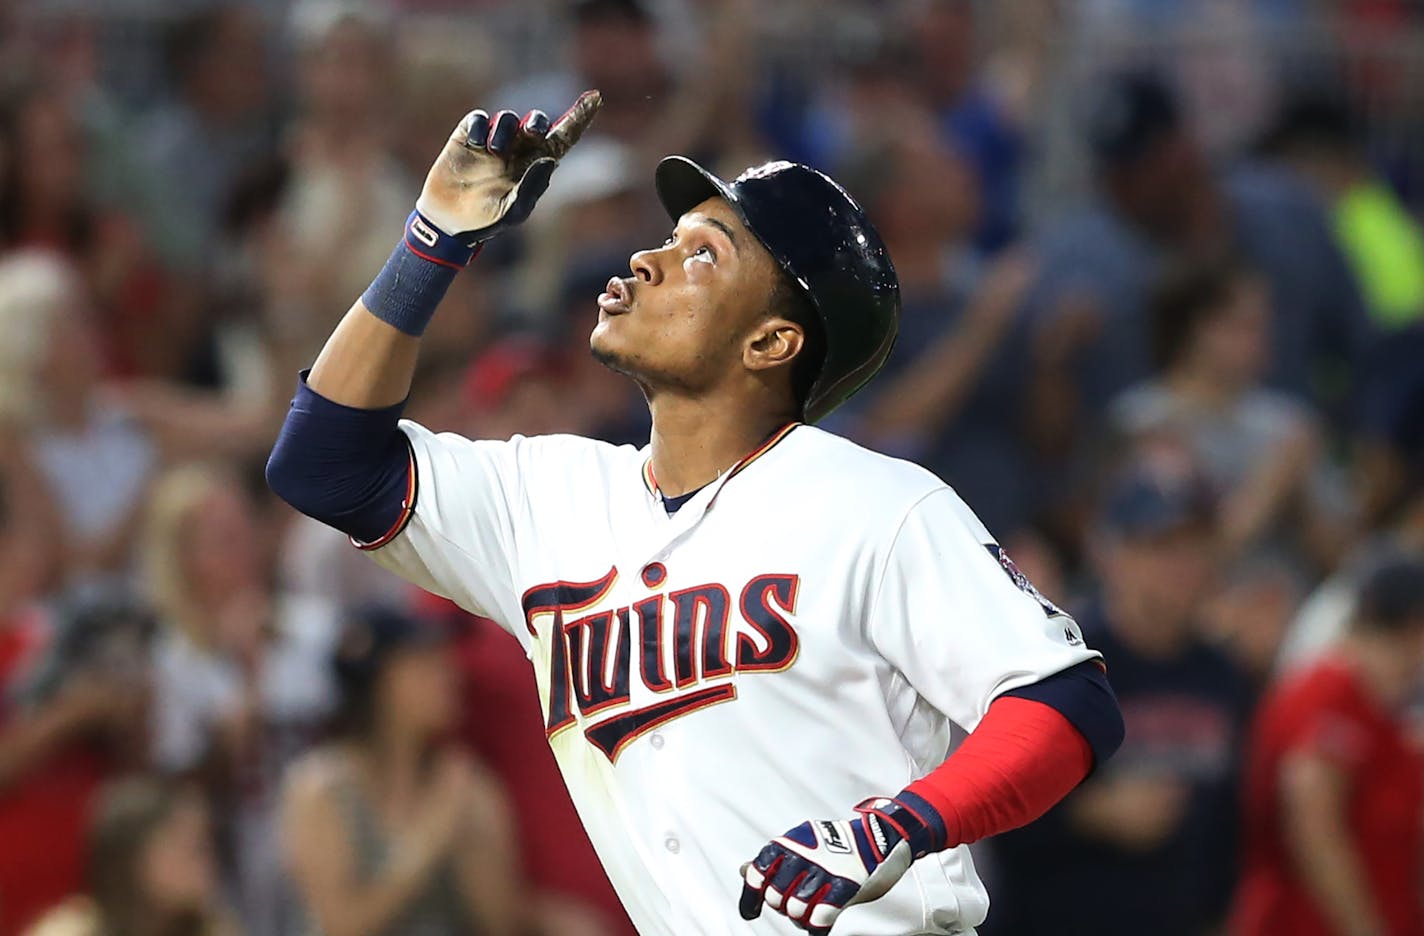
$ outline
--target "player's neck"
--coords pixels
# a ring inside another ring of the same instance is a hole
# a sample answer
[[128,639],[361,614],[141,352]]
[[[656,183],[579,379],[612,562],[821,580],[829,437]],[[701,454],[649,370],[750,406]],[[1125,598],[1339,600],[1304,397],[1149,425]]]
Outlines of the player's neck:
[[1416,670],[1410,661],[1415,658],[1411,653],[1401,651],[1400,642],[1376,636],[1353,634],[1345,643],[1342,654],[1352,665],[1371,696],[1384,708],[1394,708],[1408,699],[1416,683]]
[[663,494],[675,497],[701,488],[735,465],[794,417],[769,410],[750,416],[747,409],[699,400],[661,397],[652,402],[651,456],[653,473]]

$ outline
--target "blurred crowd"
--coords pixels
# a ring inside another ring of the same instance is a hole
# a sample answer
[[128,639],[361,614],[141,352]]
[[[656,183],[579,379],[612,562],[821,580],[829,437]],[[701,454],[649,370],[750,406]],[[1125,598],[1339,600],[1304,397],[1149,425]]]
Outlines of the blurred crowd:
[[544,741],[532,676],[516,644],[492,625],[393,580],[330,531],[277,504],[260,473],[300,370],[382,264],[447,133],[471,106],[559,112],[586,86],[602,89],[606,108],[519,233],[493,241],[454,286],[428,333],[407,416],[478,438],[569,431],[641,446],[649,426],[637,388],[591,361],[586,344],[601,284],[668,229],[650,182],[663,153],[689,153],[726,174],[780,156],[827,169],[863,202],[890,247],[904,295],[900,341],[880,378],[824,424],[867,445],[923,463],[955,486],[1044,593],[1073,612],[1107,662],[1128,725],[1124,750],[1041,823],[977,849],[995,899],[986,935],[1314,933],[1290,908],[1317,903],[1334,936],[1424,935],[1424,763],[1414,745],[1424,642],[1424,70],[1424,10],[1403,0],[700,0],[129,0],[0,2],[0,936],[445,936],[464,933],[623,936],[631,932],[581,832]]

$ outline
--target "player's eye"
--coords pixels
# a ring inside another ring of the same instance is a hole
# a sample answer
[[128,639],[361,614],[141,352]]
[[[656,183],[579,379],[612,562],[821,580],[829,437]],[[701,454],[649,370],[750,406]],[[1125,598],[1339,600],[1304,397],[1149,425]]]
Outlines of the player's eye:
[[716,253],[708,246],[704,245],[699,247],[694,251],[693,256],[701,256],[711,261],[715,262],[716,258]]
[[676,234],[672,234],[667,237],[663,243],[664,248],[672,246],[675,242],[676,238]]

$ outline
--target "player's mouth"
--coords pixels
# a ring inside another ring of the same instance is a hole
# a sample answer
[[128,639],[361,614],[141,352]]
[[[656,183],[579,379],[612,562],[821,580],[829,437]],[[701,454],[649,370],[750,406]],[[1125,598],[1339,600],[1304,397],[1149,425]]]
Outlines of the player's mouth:
[[600,294],[597,301],[600,311],[610,316],[626,314],[631,311],[632,291],[631,283],[617,277],[612,277],[609,281],[604,292]]

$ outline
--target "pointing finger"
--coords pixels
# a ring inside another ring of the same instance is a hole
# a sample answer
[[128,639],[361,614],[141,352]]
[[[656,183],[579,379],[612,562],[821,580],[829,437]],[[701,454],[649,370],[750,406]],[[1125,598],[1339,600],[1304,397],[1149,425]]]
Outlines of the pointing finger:
[[589,126],[602,105],[601,93],[596,90],[590,90],[582,93],[569,109],[554,123],[547,135],[550,155],[560,160],[577,142]]

